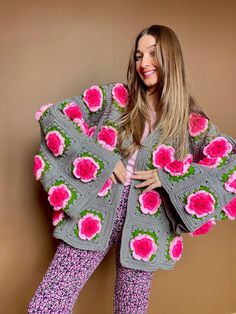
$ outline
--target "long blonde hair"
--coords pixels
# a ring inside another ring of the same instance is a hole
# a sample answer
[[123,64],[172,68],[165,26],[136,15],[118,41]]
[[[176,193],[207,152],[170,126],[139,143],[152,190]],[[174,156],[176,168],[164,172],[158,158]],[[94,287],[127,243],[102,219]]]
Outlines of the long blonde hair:
[[[208,118],[201,108],[196,102],[191,94],[185,71],[185,66],[182,52],[179,41],[174,31],[167,26],[159,25],[153,25],[142,30],[137,36],[131,52],[127,72],[127,86],[129,94],[129,101],[120,120],[120,126],[118,134],[118,149],[126,156],[130,156],[137,148],[142,147],[141,140],[145,125],[146,120],[150,126],[151,121],[149,117],[148,110],[149,105],[146,101],[146,88],[136,71],[135,60],[135,55],[137,48],[139,39],[144,35],[152,35],[156,40],[156,54],[157,62],[160,66],[159,71],[159,79],[156,88],[158,91],[159,99],[157,99],[157,103],[161,110],[160,119],[153,125],[154,129],[158,129],[161,135],[157,144],[167,143],[171,143],[176,152],[175,158],[180,160],[184,158],[188,152],[188,122],[190,112],[197,112]],[[133,144],[128,147],[123,147],[126,137],[131,137]]]

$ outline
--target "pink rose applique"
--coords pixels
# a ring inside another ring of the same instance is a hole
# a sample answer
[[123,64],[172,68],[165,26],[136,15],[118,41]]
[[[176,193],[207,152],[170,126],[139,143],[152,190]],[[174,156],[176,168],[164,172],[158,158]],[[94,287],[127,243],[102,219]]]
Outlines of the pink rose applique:
[[85,157],[79,157],[74,160],[73,163],[74,168],[73,169],[73,173],[75,177],[86,183],[92,181],[90,180],[95,180],[97,175],[98,171],[100,168],[99,164],[91,157],[87,156],[83,156]]
[[170,244],[169,251],[170,258],[174,261],[178,261],[181,258],[183,249],[183,238],[181,237],[175,237],[171,242]]
[[62,110],[64,114],[68,116],[71,120],[76,122],[75,119],[77,119],[82,120],[83,116],[82,117],[82,112],[79,106],[74,102],[69,102]]
[[202,190],[201,190],[187,196],[187,203],[185,207],[186,211],[190,214],[195,215],[199,218],[203,217],[214,212],[215,200],[215,199],[212,194],[206,191]]
[[155,254],[157,250],[157,245],[154,240],[150,235],[146,234],[140,234],[135,237],[136,238],[131,239],[130,243],[130,247],[132,251],[132,255],[134,258],[134,259],[146,261],[149,261],[153,254]]
[[151,215],[155,214],[158,210],[161,204],[161,199],[160,195],[157,191],[151,190],[152,191],[148,191],[139,195],[140,210],[145,214],[149,214]]
[[55,226],[59,224],[59,222],[61,222],[65,216],[63,211],[59,210],[58,211],[54,211],[53,214],[53,226]]
[[42,176],[42,174],[45,169],[45,163],[43,159],[40,155],[35,155],[34,158],[34,165],[33,172],[36,179],[36,180],[40,180]]
[[98,194],[99,197],[103,197],[103,196],[107,195],[112,186],[112,180],[110,177],[105,183],[101,189],[100,190]]
[[215,168],[220,165],[220,164],[222,160],[220,157],[212,158],[206,157],[204,158],[198,162],[200,164],[204,166],[206,166],[210,168]]
[[57,186],[53,186],[49,189],[48,194],[49,195],[48,197],[49,203],[53,206],[54,210],[57,210],[64,209],[67,205],[70,199],[72,194],[70,190],[65,184],[61,184]]
[[47,146],[52,152],[55,157],[57,157],[63,154],[65,147],[65,140],[61,133],[59,131],[55,130],[51,131],[50,131],[46,134],[45,138]]
[[48,108],[54,105],[51,103],[44,105],[40,107],[40,108],[35,114],[35,118],[38,122],[40,119]]
[[126,88],[125,88],[123,84],[119,83],[115,84],[115,85],[112,90],[112,95],[114,99],[118,104],[122,108],[126,106],[128,102],[128,92]]
[[94,238],[95,236],[101,232],[101,220],[99,216],[95,215],[92,213],[88,213],[79,219],[78,226],[79,232],[78,234],[81,239],[86,240],[90,240]]
[[223,208],[223,211],[230,220],[234,220],[236,216],[236,197],[235,197],[233,198],[232,198],[230,202]]
[[110,151],[112,151],[115,149],[117,142],[117,130],[114,128],[110,126],[103,126],[99,132],[97,138],[98,138],[98,142],[105,148]]
[[233,173],[233,174],[229,176],[228,180],[225,182],[224,186],[226,190],[235,194],[236,194],[236,172]]
[[192,236],[197,236],[208,233],[216,223],[214,218],[212,218],[197,229],[193,232],[189,234]]
[[91,112],[95,112],[102,108],[103,100],[103,95],[102,91],[99,87],[94,85],[95,86],[91,86],[88,90],[87,88],[83,94],[83,99],[88,108]]
[[219,136],[212,140],[208,145],[204,147],[203,151],[204,155],[210,158],[222,157],[226,157],[232,150],[232,146],[227,139],[221,136]]
[[191,136],[195,137],[201,134],[207,130],[209,121],[208,120],[208,119],[197,113],[191,113],[189,117],[189,132]]
[[84,134],[88,135],[89,131],[89,127],[87,123],[83,120],[77,119],[75,119],[74,122],[76,122],[79,128],[79,130],[83,132]]
[[175,151],[173,147],[171,146],[167,146],[163,144],[160,144],[153,152],[153,154],[152,163],[154,167],[163,168],[168,164],[174,160],[174,155]]
[[88,129],[87,134],[89,137],[93,137],[94,133],[96,129],[96,126],[92,126],[94,127],[91,127]]
[[165,166],[164,165],[164,169],[168,172],[173,176],[181,176],[188,172],[190,166],[193,159],[192,155],[190,154],[188,154],[183,161],[175,160],[169,163]]

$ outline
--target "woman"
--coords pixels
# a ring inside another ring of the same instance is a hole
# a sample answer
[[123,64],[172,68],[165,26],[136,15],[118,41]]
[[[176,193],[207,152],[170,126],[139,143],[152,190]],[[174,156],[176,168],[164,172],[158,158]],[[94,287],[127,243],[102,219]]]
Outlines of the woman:
[[[114,299],[114,313],[147,313],[149,296],[153,272],[159,268],[170,270],[181,257],[183,246],[182,232],[189,232],[192,236],[208,232],[216,220],[234,219],[236,215],[236,184],[235,141],[230,136],[222,135],[195,102],[188,89],[181,49],[176,35],[170,28],[160,25],[154,25],[145,29],[137,36],[130,58],[127,75],[128,84],[113,83],[101,86],[92,86],[80,96],[69,98],[55,105],[45,105],[36,115],[42,130],[43,137],[39,151],[34,160],[34,172],[36,179],[40,180],[48,194],[48,199],[53,208],[54,237],[62,240],[46,273],[28,307],[28,313],[72,313],[73,306],[86,282],[115,242],[116,246],[116,277]],[[222,174],[225,181],[221,182]]]

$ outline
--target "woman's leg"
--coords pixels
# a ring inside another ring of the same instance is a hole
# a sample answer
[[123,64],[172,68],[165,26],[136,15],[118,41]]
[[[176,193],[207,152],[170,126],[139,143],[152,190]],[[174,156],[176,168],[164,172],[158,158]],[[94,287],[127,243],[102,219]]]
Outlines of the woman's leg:
[[[82,250],[73,247],[62,241],[61,241],[52,260],[48,269],[28,306],[28,313],[41,313],[45,314],[48,313],[67,314],[71,313],[75,302],[79,294],[86,282],[108,252],[110,245],[104,251],[96,251]],[[108,243],[112,245],[111,241]]]
[[120,244],[117,244],[116,251],[116,276],[114,296],[113,305],[114,303],[114,314],[146,314],[148,310],[148,303],[151,287],[153,272],[142,271],[142,270],[131,269],[124,267],[120,264]]
[[114,240],[117,244],[116,249],[116,277],[115,284],[113,306],[114,304],[114,314],[146,314],[148,307],[148,302],[153,274],[153,272],[149,272],[133,269],[123,267],[120,263],[120,255],[121,237],[124,223],[126,215],[128,194],[129,194],[129,189],[125,188],[123,196],[123,199],[120,204],[119,211],[117,214],[118,219],[118,223],[116,225],[116,236]]
[[59,245],[49,267],[28,307],[28,314],[34,313],[43,314],[49,313],[52,314],[60,314],[58,313],[68,314],[72,313],[73,306],[79,294],[86,282],[105,256],[114,243],[119,237],[125,216],[125,208],[127,201],[129,187],[124,187],[120,203],[116,211],[116,217],[110,240],[107,248],[102,251],[92,251],[75,248],[62,241]]

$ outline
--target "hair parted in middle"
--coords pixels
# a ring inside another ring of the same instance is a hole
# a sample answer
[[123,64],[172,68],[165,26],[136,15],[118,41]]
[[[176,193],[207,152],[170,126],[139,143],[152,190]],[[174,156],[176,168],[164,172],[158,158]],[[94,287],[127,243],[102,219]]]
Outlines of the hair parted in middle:
[[[159,98],[156,103],[161,113],[159,118],[153,127],[160,132],[160,138],[157,144],[170,143],[175,149],[175,157],[180,160],[184,158],[188,152],[188,126],[189,116],[191,112],[199,113],[208,118],[191,94],[189,85],[187,78],[183,56],[180,44],[176,34],[173,30],[166,26],[160,25],[152,25],[142,30],[137,36],[132,49],[127,70],[127,85],[129,96],[129,101],[121,118],[118,136],[118,143],[119,151],[126,156],[130,156],[136,149],[142,146],[141,140],[144,130],[146,120],[151,128],[151,123],[148,112],[149,106],[146,100],[146,93],[147,89],[136,71],[136,61],[135,56],[139,40],[143,35],[150,35],[154,37],[156,41],[156,55],[158,67],[158,82],[156,88]],[[133,144],[128,147],[123,147],[126,137],[131,137]]]

